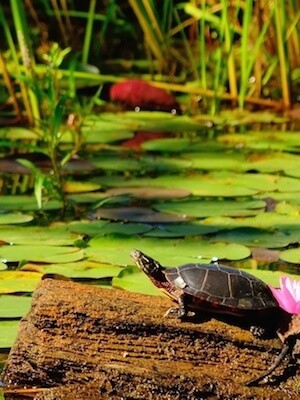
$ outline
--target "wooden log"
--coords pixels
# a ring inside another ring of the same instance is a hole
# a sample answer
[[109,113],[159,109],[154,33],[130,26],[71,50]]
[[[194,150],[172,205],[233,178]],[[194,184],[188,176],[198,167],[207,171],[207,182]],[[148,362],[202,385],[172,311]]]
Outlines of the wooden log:
[[[32,388],[51,388],[35,395],[35,399],[43,400],[60,398],[76,400],[82,398],[84,393],[89,393],[89,399],[185,399],[298,399],[299,375],[293,370],[281,367],[273,375],[273,384],[263,384],[257,387],[247,387],[243,384],[269,367],[282,347],[279,340],[259,340],[254,338],[249,331],[212,319],[202,323],[182,322],[171,316],[164,318],[164,314],[171,304],[168,298],[141,295],[117,290],[104,289],[72,282],[46,279],[40,283],[34,294],[30,311],[21,321],[17,339],[9,355],[2,377],[7,393],[17,390],[21,387]],[[286,373],[282,380],[284,369]]]

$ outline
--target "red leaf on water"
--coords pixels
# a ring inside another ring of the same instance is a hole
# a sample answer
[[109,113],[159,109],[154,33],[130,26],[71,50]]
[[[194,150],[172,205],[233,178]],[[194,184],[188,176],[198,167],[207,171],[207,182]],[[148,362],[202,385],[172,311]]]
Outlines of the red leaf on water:
[[174,96],[163,89],[158,88],[140,79],[131,79],[112,85],[110,92],[110,100],[121,103],[126,109],[134,109],[138,107],[142,110],[155,110],[171,112],[173,110],[180,113],[180,107]]

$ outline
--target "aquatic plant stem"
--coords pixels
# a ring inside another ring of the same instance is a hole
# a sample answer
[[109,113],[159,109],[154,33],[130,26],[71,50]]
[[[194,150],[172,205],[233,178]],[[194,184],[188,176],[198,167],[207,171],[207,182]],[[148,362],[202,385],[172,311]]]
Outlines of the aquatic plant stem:
[[[11,7],[13,18],[15,28],[22,57],[24,68],[25,74],[28,79],[33,79],[33,72],[34,60],[29,43],[28,28],[26,21],[26,17],[23,3],[20,1],[15,1],[11,0]],[[39,106],[36,96],[31,87],[28,87],[28,85],[24,85],[23,88],[25,89],[24,96],[24,103],[27,103],[26,112],[27,110],[27,117],[31,125],[39,126],[40,121],[40,117]]]
[[243,17],[243,24],[241,40],[241,67],[240,76],[241,74],[240,82],[239,99],[238,103],[240,108],[244,107],[246,93],[247,89],[248,81],[248,73],[247,73],[249,57],[249,32],[251,20],[253,5],[253,0],[246,0],[245,5]]
[[83,46],[82,57],[82,63],[87,65],[88,61],[89,54],[92,38],[93,27],[94,21],[95,11],[97,0],[90,0],[90,4],[89,9],[87,22],[84,40]]
[[281,82],[283,103],[286,109],[289,109],[291,104],[290,101],[289,75],[288,62],[286,44],[286,29],[284,17],[285,13],[284,12],[284,2],[281,0],[277,0],[277,5],[274,6],[275,10],[275,22],[277,41],[278,54],[279,58],[280,70]]

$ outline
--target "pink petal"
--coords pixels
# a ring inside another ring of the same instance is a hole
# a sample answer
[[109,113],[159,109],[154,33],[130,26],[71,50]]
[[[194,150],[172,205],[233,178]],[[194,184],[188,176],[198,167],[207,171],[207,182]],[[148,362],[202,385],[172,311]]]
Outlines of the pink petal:
[[300,302],[297,302],[297,304],[295,306],[294,312],[292,313],[296,314],[300,314]]
[[281,280],[281,285],[283,289],[283,284],[293,298],[294,304],[295,302],[293,309],[294,307],[294,313],[299,313],[295,310],[297,310],[297,307],[300,302],[300,281],[295,280],[291,279],[288,277],[282,277]]
[[278,302],[280,307],[284,309],[286,311],[290,313],[294,313],[295,308],[296,310],[297,303],[290,292],[287,288],[285,284],[285,277],[282,277],[280,281],[281,287],[281,289],[275,289],[271,287],[270,288],[274,296]]
[[282,283],[283,281],[286,288],[287,288],[293,297],[295,301],[299,301],[300,299],[298,295],[299,290],[298,287],[299,286],[297,281],[295,280],[290,279],[289,277],[286,277],[282,278]]

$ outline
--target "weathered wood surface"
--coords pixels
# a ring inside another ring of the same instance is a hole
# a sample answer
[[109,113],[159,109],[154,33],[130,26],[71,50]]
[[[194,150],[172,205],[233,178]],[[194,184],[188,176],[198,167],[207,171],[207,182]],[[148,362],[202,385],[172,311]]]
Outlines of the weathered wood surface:
[[[69,281],[43,280],[34,294],[31,310],[21,321],[18,337],[10,353],[2,378],[10,391],[15,387],[31,387],[54,388],[38,394],[34,399],[81,399],[86,392],[89,399],[180,399],[184,400],[203,399],[300,399],[298,371],[282,365],[273,376],[271,383],[249,388],[245,386],[244,382],[258,375],[272,363],[281,348],[279,340],[259,340],[254,338],[249,331],[213,319],[203,323],[180,322],[174,317],[162,317],[171,304],[170,299],[142,295],[78,284]],[[285,370],[284,380],[280,378]]]

